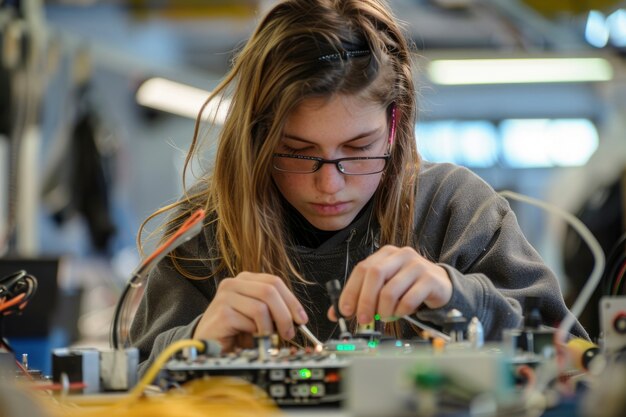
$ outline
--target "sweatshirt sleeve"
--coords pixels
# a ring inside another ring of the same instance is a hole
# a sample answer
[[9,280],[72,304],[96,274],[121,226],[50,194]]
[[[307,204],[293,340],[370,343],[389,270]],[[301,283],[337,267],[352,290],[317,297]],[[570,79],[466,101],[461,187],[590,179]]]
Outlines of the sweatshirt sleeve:
[[[132,323],[130,337],[132,345],[139,349],[140,358],[139,373],[143,374],[156,357],[169,345],[174,341],[191,338],[200,317],[204,312],[215,293],[215,285],[212,279],[193,280],[184,276],[177,270],[169,256],[163,259],[148,276],[146,289]],[[197,276],[208,276],[209,269],[199,260],[207,257],[197,253],[202,246],[200,242],[201,237],[196,237],[182,246],[176,253],[177,258],[182,267],[187,271]]]
[[[529,296],[541,298],[541,313],[545,325],[555,327],[569,314],[557,279],[525,237],[519,227],[516,216],[505,199],[500,196],[485,182],[467,169],[446,164],[428,166],[420,179],[419,210],[417,223],[420,249],[425,255],[445,268],[453,284],[453,294],[447,305],[437,309],[422,309],[417,314],[420,319],[442,325],[449,310],[456,307],[468,320],[475,315],[482,322],[487,340],[500,340],[504,329],[518,327],[523,323],[524,301]],[[581,325],[577,322],[571,332],[579,336],[588,337]]]

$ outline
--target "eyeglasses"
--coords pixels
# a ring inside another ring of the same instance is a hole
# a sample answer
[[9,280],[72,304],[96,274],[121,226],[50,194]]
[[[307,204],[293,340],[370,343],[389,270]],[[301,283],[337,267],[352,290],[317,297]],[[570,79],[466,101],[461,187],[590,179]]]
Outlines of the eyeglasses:
[[[369,175],[383,172],[390,158],[389,154],[381,156],[371,157],[349,157],[329,160],[318,157],[305,156],[301,155],[275,153],[273,156],[273,168],[281,172],[306,174],[316,172],[325,164],[334,164],[340,173],[347,175]],[[390,133],[388,141],[390,148],[395,138],[396,122],[396,106],[393,102],[390,107],[391,113]]]
[[301,155],[275,153],[273,156],[273,168],[281,172],[306,174],[316,172],[325,164],[334,164],[340,173],[347,175],[368,175],[382,172],[385,168],[390,158],[390,155],[371,157],[349,157],[329,160],[318,157],[305,156]]

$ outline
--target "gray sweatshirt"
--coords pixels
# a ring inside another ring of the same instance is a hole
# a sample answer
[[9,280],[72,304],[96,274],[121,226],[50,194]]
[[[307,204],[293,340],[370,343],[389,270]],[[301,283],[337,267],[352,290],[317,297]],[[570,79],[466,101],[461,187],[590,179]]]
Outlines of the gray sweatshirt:
[[[415,216],[415,232],[418,252],[445,268],[453,284],[453,294],[447,305],[437,309],[420,308],[415,316],[436,326],[442,326],[446,313],[454,307],[468,319],[475,316],[482,322],[487,340],[500,340],[503,329],[519,327],[523,320],[523,304],[526,296],[540,297],[544,324],[556,327],[568,313],[557,279],[523,235],[508,202],[470,170],[454,165],[423,162],[420,171]],[[170,259],[166,258],[150,273],[144,296],[131,326],[131,341],[140,351],[140,372],[144,370],[168,344],[180,339],[190,338],[199,319],[215,295],[218,279],[192,280],[183,277],[174,267]],[[293,291],[305,308],[310,319],[308,326],[323,341],[335,336],[336,326],[325,317],[330,304],[324,284],[331,279],[343,280],[347,262],[348,270],[377,249],[377,226],[367,210],[344,230],[339,231],[317,248],[295,246],[289,249],[300,270],[312,284],[293,283]],[[182,258],[205,259],[215,250],[212,227],[205,227],[202,233],[181,247],[179,254]],[[186,261],[181,264],[195,276],[208,276],[212,272],[209,261]],[[571,332],[587,338],[585,330],[577,322]],[[412,328],[404,326],[403,337],[413,337]]]

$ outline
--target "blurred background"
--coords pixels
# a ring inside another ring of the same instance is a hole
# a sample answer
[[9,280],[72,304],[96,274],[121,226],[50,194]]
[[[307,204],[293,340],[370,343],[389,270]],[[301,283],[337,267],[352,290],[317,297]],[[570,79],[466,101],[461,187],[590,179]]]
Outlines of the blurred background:
[[[156,209],[177,199],[182,192],[181,167],[193,134],[195,116],[208,93],[227,72],[238,48],[244,43],[261,16],[275,1],[265,0],[0,0],[0,276],[24,268],[40,279],[40,291],[24,315],[4,319],[5,335],[17,351],[29,351],[35,366],[48,370],[50,348],[72,344],[107,345],[110,318],[121,289],[140,259],[134,242],[140,223]],[[611,0],[391,0],[391,5],[415,45],[420,114],[416,130],[419,150],[426,160],[454,162],[471,168],[498,190],[513,190],[548,202],[582,218],[607,252],[625,231],[626,195],[626,74],[624,69],[626,46],[626,2]],[[512,202],[525,234],[560,278],[566,299],[571,305],[594,265],[588,250],[562,220],[531,206]],[[581,319],[593,336],[597,336],[597,299]]]

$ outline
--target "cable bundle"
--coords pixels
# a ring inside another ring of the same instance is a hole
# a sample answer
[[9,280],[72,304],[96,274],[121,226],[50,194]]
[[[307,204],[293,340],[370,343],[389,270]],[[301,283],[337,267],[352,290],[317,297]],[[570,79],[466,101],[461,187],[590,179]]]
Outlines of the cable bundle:
[[21,312],[33,296],[37,289],[37,281],[35,277],[29,274],[25,270],[21,270],[0,279],[0,316],[2,317]]
[[128,336],[130,326],[132,319],[131,310],[137,308],[143,294],[144,287],[144,283],[147,278],[148,274],[157,263],[173,250],[197,234],[202,230],[205,213],[204,209],[199,209],[191,214],[175,232],[138,266],[127,283],[116,306],[112,323],[111,336],[110,341],[113,348],[118,349],[129,346],[130,342]]
[[1,322],[4,317],[14,314],[19,314],[27,305],[34,295],[37,289],[37,281],[35,277],[29,274],[24,269],[4,277],[0,278],[0,349],[4,346],[7,350],[12,351],[10,345],[4,338],[2,332],[2,327]]
[[625,294],[624,285],[626,274],[626,234],[623,234],[611,250],[609,255],[605,272],[604,281],[605,285],[604,289],[606,294],[615,296],[618,295]]

